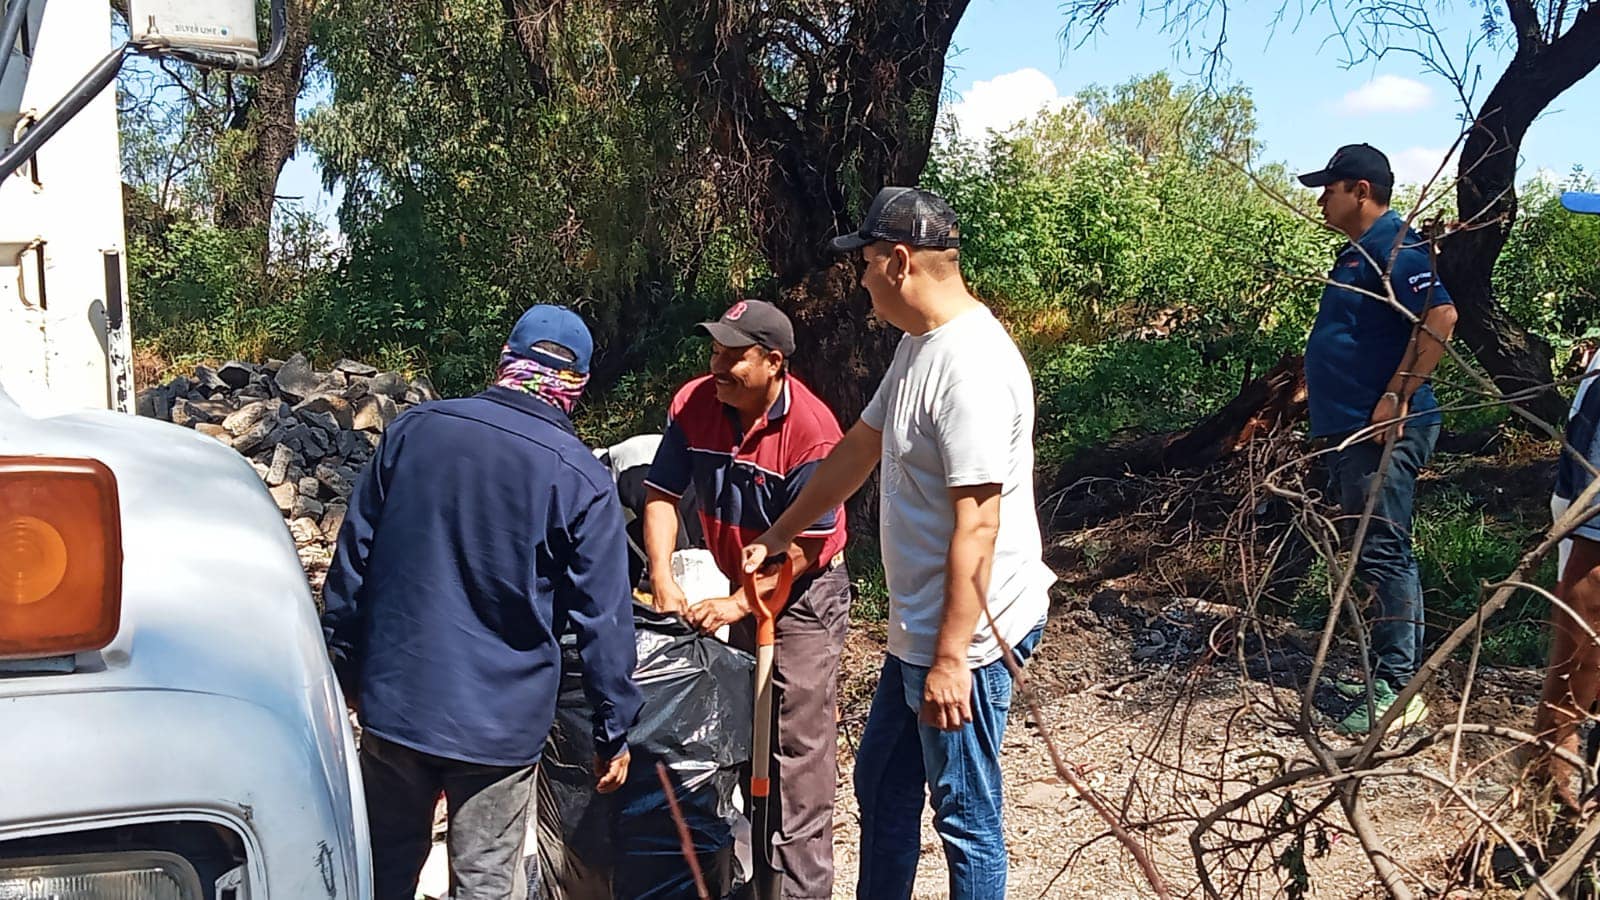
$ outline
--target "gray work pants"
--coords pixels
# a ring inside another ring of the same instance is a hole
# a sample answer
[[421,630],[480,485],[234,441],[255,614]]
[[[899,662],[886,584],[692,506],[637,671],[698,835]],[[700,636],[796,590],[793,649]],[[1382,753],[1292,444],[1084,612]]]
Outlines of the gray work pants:
[[363,734],[360,758],[372,845],[374,900],[414,900],[419,876],[430,850],[434,812],[441,791],[446,798],[449,820],[447,842],[450,860],[452,900],[505,900],[528,895],[523,853],[526,828],[534,795],[534,766],[509,767],[474,764],[430,755],[389,741],[369,732]]

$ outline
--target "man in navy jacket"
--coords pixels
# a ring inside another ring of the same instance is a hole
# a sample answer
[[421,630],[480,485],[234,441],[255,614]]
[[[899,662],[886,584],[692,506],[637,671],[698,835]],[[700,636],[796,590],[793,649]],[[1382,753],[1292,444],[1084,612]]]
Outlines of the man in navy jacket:
[[422,404],[391,423],[353,495],[325,587],[324,628],[337,673],[363,724],[361,760],[372,842],[376,900],[411,900],[430,845],[434,804],[442,790],[449,808],[452,898],[500,899],[528,894],[522,860],[534,772],[554,716],[561,667],[558,637],[570,627],[578,638],[585,690],[594,711],[597,790],[614,791],[625,780],[629,758],[626,735],[642,703],[632,677],[636,662],[625,532],[620,506],[609,474],[575,435],[568,416],[587,380],[593,340],[580,318],[564,308],[538,305],[521,316],[504,348],[494,384],[474,397]]

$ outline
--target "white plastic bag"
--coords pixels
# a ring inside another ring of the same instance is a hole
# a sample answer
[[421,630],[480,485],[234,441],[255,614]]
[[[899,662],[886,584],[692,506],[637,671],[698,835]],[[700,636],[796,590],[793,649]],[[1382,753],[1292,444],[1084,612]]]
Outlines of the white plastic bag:
[[[671,559],[671,564],[673,576],[685,593],[687,602],[692,604],[706,599],[729,596],[732,592],[731,583],[718,567],[710,550],[695,548],[675,551]],[[714,633],[718,639],[727,642],[729,633],[729,626],[723,626]]]

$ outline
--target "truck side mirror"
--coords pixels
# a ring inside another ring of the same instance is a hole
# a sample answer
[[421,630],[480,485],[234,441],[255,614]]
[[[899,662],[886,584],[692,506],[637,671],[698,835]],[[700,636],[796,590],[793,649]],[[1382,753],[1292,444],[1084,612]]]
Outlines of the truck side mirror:
[[284,0],[273,0],[270,10],[270,42],[265,56],[261,56],[257,36],[257,10],[254,0],[129,0],[130,43],[144,54],[173,56],[203,67],[239,71],[254,71],[272,66],[283,52],[287,37]]
[[[39,148],[115,79],[126,57],[135,53],[154,57],[169,56],[206,68],[251,72],[271,67],[281,58],[287,43],[286,0],[271,0],[269,15],[270,41],[265,55],[259,54],[255,0],[130,0],[129,16],[133,39],[112,51],[0,155],[0,178],[10,178]],[[14,55],[10,50],[31,8],[43,7],[39,0],[9,0],[0,21],[0,85],[6,85],[5,75]]]

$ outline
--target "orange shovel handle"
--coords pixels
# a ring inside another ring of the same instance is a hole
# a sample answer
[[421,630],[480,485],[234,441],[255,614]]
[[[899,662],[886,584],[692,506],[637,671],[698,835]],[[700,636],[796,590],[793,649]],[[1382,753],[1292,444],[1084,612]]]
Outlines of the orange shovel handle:
[[793,560],[786,557],[781,565],[777,584],[773,592],[764,599],[758,593],[754,574],[746,573],[743,577],[743,591],[756,622],[756,642],[758,646],[772,646],[775,642],[775,619],[787,604],[794,577]]

